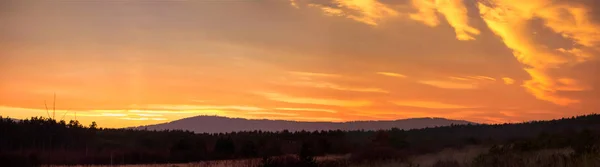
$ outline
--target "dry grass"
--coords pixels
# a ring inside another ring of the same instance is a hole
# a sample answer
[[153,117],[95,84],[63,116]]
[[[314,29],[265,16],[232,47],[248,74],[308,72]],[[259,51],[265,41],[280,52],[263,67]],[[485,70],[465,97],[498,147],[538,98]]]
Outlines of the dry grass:
[[[176,164],[149,164],[127,165],[112,165],[114,166],[106,165],[87,165],[65,166],[51,166],[54,167],[257,167],[261,165],[262,159],[257,158],[257,159],[230,160],[212,161],[207,161],[194,163]],[[348,159],[349,155],[329,155],[325,156],[314,157],[318,161],[332,161]]]
[[418,156],[411,158],[411,162],[419,165],[422,167],[433,166],[436,162],[441,161],[456,161],[460,163],[469,163],[478,156],[488,151],[490,147],[474,146],[468,146],[461,149],[445,149],[439,152],[431,154],[427,154]]
[[210,161],[206,161],[194,163],[174,164],[146,164],[126,165],[87,165],[65,166],[51,166],[54,167],[258,167],[261,163],[261,159],[245,159],[243,160],[232,160]]
[[[550,167],[598,167],[600,164],[600,156],[594,157],[595,156],[572,157],[573,150],[569,148],[561,149],[549,149],[526,153],[516,153],[514,154],[517,159],[513,158],[499,157],[500,160],[506,162],[505,165],[490,163],[479,164],[475,163],[476,158],[489,152],[487,147],[472,146],[461,149],[447,149],[437,153],[411,157],[408,162],[392,161],[376,163],[352,165],[350,167],[456,167],[503,167],[507,166],[514,167],[535,167],[539,166]],[[499,158],[494,156],[485,158]]]
[[[389,161],[359,164],[338,163],[344,166],[357,167],[503,167],[507,166],[516,167],[534,167],[538,166],[557,167],[596,167],[600,166],[600,156],[590,155],[575,157],[573,153],[573,150],[569,148],[561,149],[549,149],[531,152],[521,153],[509,153],[501,155],[488,154],[489,147],[470,146],[462,149],[447,149],[437,153],[423,155],[411,157],[406,161]],[[259,167],[261,164],[261,159],[247,159],[243,160],[208,161],[196,163],[182,164],[166,164],[124,165],[120,167]],[[315,157],[318,162],[330,161],[331,162],[348,162],[348,155],[328,156]],[[108,167],[110,166],[93,165],[87,166],[83,165],[71,167]],[[493,163],[492,159],[500,160],[501,163]]]

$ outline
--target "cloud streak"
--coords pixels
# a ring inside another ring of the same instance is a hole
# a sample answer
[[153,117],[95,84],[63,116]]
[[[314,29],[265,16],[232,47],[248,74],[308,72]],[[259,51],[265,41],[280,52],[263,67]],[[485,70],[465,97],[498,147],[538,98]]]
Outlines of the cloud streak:
[[476,107],[460,105],[444,103],[440,102],[430,101],[422,101],[409,100],[405,101],[392,101],[393,104],[401,106],[416,107],[422,108],[437,109],[459,109],[472,108],[476,108]]
[[423,80],[421,81],[417,81],[420,83],[432,86],[439,88],[448,89],[476,89],[480,87],[477,84],[461,82],[457,82],[441,80]]
[[320,98],[302,97],[298,97],[290,96],[278,93],[268,92],[254,92],[255,94],[263,96],[268,99],[275,101],[288,102],[288,103],[311,104],[315,104],[332,106],[353,107],[358,107],[367,106],[371,104],[371,102],[370,101],[362,100],[346,100],[328,99]]
[[377,72],[376,74],[387,76],[392,77],[402,78],[406,78],[407,76],[402,74],[390,72]]
[[337,113],[337,111],[335,110],[326,109],[312,108],[274,108],[277,110],[294,111],[311,111],[322,112],[333,113]]
[[296,81],[298,82],[278,83],[281,84],[285,84],[299,86],[310,87],[321,88],[337,90],[344,91],[361,92],[382,93],[390,93],[387,91],[379,88],[361,87],[357,87],[343,86],[336,84],[328,82],[318,81]]

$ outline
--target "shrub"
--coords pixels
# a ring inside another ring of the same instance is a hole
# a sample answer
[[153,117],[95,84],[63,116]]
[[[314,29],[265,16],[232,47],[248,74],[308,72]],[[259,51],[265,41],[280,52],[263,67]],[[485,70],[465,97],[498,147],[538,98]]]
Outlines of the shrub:
[[461,165],[455,160],[440,160],[438,161],[431,166],[433,167],[461,167]]

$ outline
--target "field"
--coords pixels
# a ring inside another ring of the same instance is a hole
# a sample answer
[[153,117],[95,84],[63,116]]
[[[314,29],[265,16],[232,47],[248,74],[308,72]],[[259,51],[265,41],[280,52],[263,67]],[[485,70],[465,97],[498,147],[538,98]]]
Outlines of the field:
[[[193,163],[169,164],[149,164],[127,165],[115,165],[122,167],[260,167],[262,164],[262,159],[256,158],[252,159],[230,160],[208,161]],[[318,161],[334,161],[345,160],[349,156],[330,155],[332,156],[326,156],[314,157]],[[54,167],[115,167],[110,165],[76,165],[74,166],[51,166]]]
[[[462,149],[446,149],[437,153],[427,154],[411,157],[407,161],[392,160],[376,162],[360,163],[353,164],[348,162],[349,155],[341,156],[325,156],[315,157],[316,161],[320,164],[327,162],[338,162],[339,166],[358,167],[497,167],[530,167],[534,166],[555,167],[596,167],[600,165],[600,156],[594,155],[583,156],[575,158],[574,154],[574,150],[569,148],[559,149],[549,149],[541,150],[525,153],[517,153],[510,157],[502,157],[498,155],[494,157],[488,157],[490,148],[477,146],[469,146]],[[196,163],[174,164],[157,164],[135,165],[120,165],[120,167],[262,167],[262,159],[245,159],[243,160],[233,160],[209,161]],[[107,165],[93,165],[85,166],[81,165],[79,166],[54,166],[57,167],[111,167]],[[489,162],[483,162],[486,158],[499,160],[504,162],[500,163],[491,161]],[[322,165],[326,167],[331,165]]]

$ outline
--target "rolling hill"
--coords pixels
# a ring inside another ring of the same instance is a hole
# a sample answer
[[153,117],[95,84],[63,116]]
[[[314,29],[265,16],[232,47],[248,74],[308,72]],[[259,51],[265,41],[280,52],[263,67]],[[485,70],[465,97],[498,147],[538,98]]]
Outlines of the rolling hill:
[[159,130],[187,130],[199,133],[215,133],[241,131],[252,131],[256,130],[269,131],[281,131],[285,130],[292,131],[339,130],[376,130],[396,128],[403,129],[417,129],[431,127],[466,124],[476,124],[471,122],[459,120],[453,120],[441,118],[416,118],[387,121],[363,121],[341,122],[303,122],[279,120],[257,120],[238,118],[231,118],[215,116],[197,116],[195,117],[186,118],[166,123],[153,125],[134,127],[134,129]]

